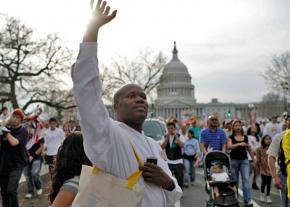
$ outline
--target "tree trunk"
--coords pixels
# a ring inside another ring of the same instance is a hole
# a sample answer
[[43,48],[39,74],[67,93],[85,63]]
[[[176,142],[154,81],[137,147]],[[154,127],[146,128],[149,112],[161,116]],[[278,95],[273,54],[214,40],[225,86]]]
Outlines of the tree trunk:
[[20,108],[19,107],[15,91],[15,82],[13,81],[11,81],[10,86],[10,90],[11,96],[10,96],[12,104],[14,109],[16,108]]
[[63,118],[62,114],[62,110],[61,109],[57,109],[57,119],[60,120]]

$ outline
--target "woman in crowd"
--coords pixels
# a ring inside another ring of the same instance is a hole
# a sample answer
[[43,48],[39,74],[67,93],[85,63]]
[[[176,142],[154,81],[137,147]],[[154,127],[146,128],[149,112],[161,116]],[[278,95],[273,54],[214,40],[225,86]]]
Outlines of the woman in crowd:
[[252,202],[251,201],[251,193],[249,183],[249,162],[247,154],[248,151],[253,158],[249,143],[248,142],[248,138],[243,132],[242,125],[241,121],[237,120],[236,120],[232,123],[233,125],[233,130],[232,134],[229,138],[227,144],[228,151],[229,150],[231,150],[230,155],[232,161],[233,175],[233,181],[234,179],[237,183],[237,187],[238,186],[239,178],[239,173],[241,173],[242,179],[242,183],[244,199],[244,206],[253,206]]
[[91,163],[88,159],[84,151],[83,144],[83,138],[81,132],[74,132],[67,137],[64,141],[58,152],[57,156],[56,165],[52,182],[52,188],[49,197],[53,207],[70,207],[78,191],[79,177],[81,173],[81,169],[83,164],[87,165],[91,165]]
[[[272,179],[270,171],[267,160],[268,160],[267,151],[271,143],[271,137],[268,135],[264,135],[262,138],[261,143],[261,147],[258,148],[256,154],[257,156],[256,161],[256,165],[260,172],[262,182],[261,183],[261,188],[260,201],[263,202],[272,203],[270,196],[271,185],[271,181]],[[265,188],[267,187],[266,198],[265,195]]]
[[186,188],[189,184],[189,182],[193,185],[195,181],[195,163],[201,153],[198,140],[194,138],[194,133],[193,129],[189,129],[188,132],[188,138],[184,143],[184,148],[183,158],[185,170],[184,179],[184,185]]
[[[259,138],[257,125],[252,125],[248,130],[247,132],[249,145],[250,145],[252,153],[253,153],[254,159],[256,156],[256,151],[260,146],[260,138]],[[253,178],[252,189],[256,190],[260,190],[259,189],[256,183],[257,177],[258,174],[257,169],[254,165],[254,160],[252,160],[250,156],[248,156],[251,163],[250,166],[250,175],[251,175],[253,171],[253,175],[254,173]]]

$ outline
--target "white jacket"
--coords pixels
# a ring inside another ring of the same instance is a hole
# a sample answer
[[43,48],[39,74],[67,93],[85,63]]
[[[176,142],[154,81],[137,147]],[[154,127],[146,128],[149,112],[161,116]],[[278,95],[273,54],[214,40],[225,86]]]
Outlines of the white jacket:
[[84,146],[86,154],[93,164],[96,165],[105,171],[115,176],[125,179],[138,169],[138,164],[131,148],[129,140],[132,142],[144,162],[147,157],[154,157],[158,158],[158,164],[174,181],[176,188],[172,191],[168,191],[152,184],[146,183],[142,176],[138,182],[145,187],[145,194],[142,203],[142,207],[157,207],[174,206],[174,204],[182,195],[182,191],[173,177],[164,158],[161,148],[156,142],[123,123],[114,120],[110,118],[106,109],[102,101],[102,89],[99,74],[97,54],[97,43],[89,43],[81,43],[80,50],[77,60],[72,70],[73,88],[74,94],[78,107],[80,118],[80,122],[84,139]]

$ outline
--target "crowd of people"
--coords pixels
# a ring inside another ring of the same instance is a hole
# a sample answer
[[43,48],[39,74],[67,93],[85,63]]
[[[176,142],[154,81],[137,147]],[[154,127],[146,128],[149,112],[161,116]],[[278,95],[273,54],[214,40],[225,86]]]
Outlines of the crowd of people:
[[18,184],[22,174],[26,177],[27,193],[25,194],[25,198],[29,199],[36,195],[41,195],[43,192],[43,185],[41,180],[40,173],[43,163],[48,165],[51,180],[54,180],[56,157],[66,137],[68,137],[80,129],[76,121],[71,120],[63,124],[55,118],[51,118],[47,121],[42,121],[39,117],[42,111],[39,107],[36,111],[37,112],[30,115],[25,115],[21,109],[16,109],[10,113],[7,107],[4,106],[1,111],[0,120],[1,125],[0,136],[0,184],[3,207],[18,206],[18,201],[17,194]]
[[[285,166],[277,169],[275,164],[281,153],[281,140],[285,134],[285,130],[290,128],[290,113],[283,113],[278,122],[278,116],[272,116],[268,122],[254,123],[249,125],[239,120],[233,120],[227,119],[221,123],[216,115],[209,116],[206,123],[200,123],[201,128],[196,130],[196,122],[187,125],[183,122],[179,122],[170,118],[168,125],[168,132],[161,146],[165,149],[168,159],[169,166],[181,187],[187,187],[190,180],[194,182],[195,167],[199,165],[196,161],[201,161],[203,156],[212,151],[222,151],[226,153],[230,156],[233,170],[233,179],[237,182],[238,187],[239,175],[241,175],[242,181],[243,196],[245,205],[251,206],[251,189],[260,191],[260,202],[272,203],[270,195],[272,178],[274,178],[274,183],[277,188],[281,190],[281,206],[286,206],[287,195],[286,190],[286,172],[282,172]],[[257,177],[261,176],[261,183],[260,190],[257,185]],[[250,177],[253,173],[252,185],[250,185]],[[201,132],[195,135],[194,131]],[[279,161],[279,164],[283,164],[284,162]]]
[[[169,118],[167,124],[168,133],[165,135],[160,147],[166,155],[165,159],[169,168],[181,189],[195,185],[195,170],[202,164],[204,156],[211,151],[222,151],[230,155],[233,171],[233,180],[238,181],[241,174],[244,201],[246,205],[251,205],[251,190],[260,190],[260,202],[272,203],[270,195],[272,178],[274,178],[274,185],[281,190],[281,205],[286,207],[287,193],[285,182],[287,174],[284,167],[277,168],[276,162],[280,159],[281,141],[286,129],[290,129],[290,114],[282,114],[277,122],[277,116],[273,116],[267,124],[257,123],[245,126],[242,121],[226,119],[221,125],[217,116],[213,115],[209,116],[206,123],[201,123],[199,128],[194,121],[190,123],[180,122],[175,119]],[[61,195],[70,192],[73,199],[77,192],[77,187],[82,164],[92,165],[84,151],[82,135],[78,123],[72,120],[63,124],[54,118],[50,118],[47,122],[40,121],[39,116],[41,112],[35,115],[25,116],[21,109],[15,109],[10,115],[4,106],[1,115],[1,122],[6,122],[7,128],[2,129],[0,159],[1,190],[3,206],[17,206],[17,190],[20,177],[23,171],[27,185],[27,192],[25,196],[28,199],[42,194],[42,182],[40,176],[40,171],[43,163],[47,164],[53,185],[49,200],[57,206],[62,206],[56,203],[65,202]],[[260,175],[261,185],[257,187],[257,179]],[[252,174],[252,186],[249,182]],[[68,203],[72,203],[72,199],[68,199]]]
[[[123,196],[134,195],[136,202],[134,206],[155,207],[174,206],[175,202],[181,198],[183,189],[194,185],[196,178],[195,173],[196,167],[200,166],[207,155],[214,151],[219,151],[229,154],[233,171],[232,178],[237,185],[230,188],[236,192],[239,185],[239,175],[241,175],[243,196],[245,206],[253,206],[250,179],[253,173],[252,189],[258,190],[257,177],[261,175],[261,202],[272,203],[270,193],[272,178],[276,187],[281,190],[281,206],[287,206],[286,161],[281,149],[281,145],[286,129],[290,129],[290,114],[286,113],[279,120],[274,115],[268,123],[253,123],[249,125],[239,120],[225,120],[222,124],[216,115],[210,115],[202,127],[196,126],[196,122],[188,123],[179,122],[175,118],[167,122],[167,132],[161,144],[146,136],[142,132],[142,126],[148,112],[148,105],[144,91],[140,86],[133,84],[125,85],[116,92],[113,99],[114,109],[116,113],[116,120],[110,118],[101,97],[102,91],[99,75],[97,52],[97,42],[99,29],[116,17],[117,11],[110,12],[110,7],[104,2],[99,0],[93,11],[93,16],[84,35],[77,60],[72,69],[73,90],[80,117],[80,126],[75,120],[63,123],[52,117],[46,122],[40,121],[41,110],[37,109],[34,114],[26,116],[21,109],[15,109],[10,115],[7,108],[3,106],[1,115],[0,164],[0,184],[3,207],[18,207],[18,189],[19,181],[23,172],[26,178],[27,188],[26,199],[42,194],[43,184],[40,177],[40,172],[43,161],[49,166],[49,172],[52,185],[49,197],[52,207],[59,207],[74,206],[74,202],[81,206],[95,206],[96,202],[109,202],[113,205],[123,206],[119,199]],[[97,190],[105,186],[90,186],[79,190],[82,165],[92,167],[91,173],[98,176],[102,170],[106,179],[118,179],[110,185],[127,181],[126,189],[119,192],[110,191],[111,195],[104,195]],[[223,166],[216,162],[213,166],[212,179],[217,181],[231,179],[223,172]],[[218,188],[214,188],[215,197],[221,196]],[[275,165],[279,161],[279,170]]]

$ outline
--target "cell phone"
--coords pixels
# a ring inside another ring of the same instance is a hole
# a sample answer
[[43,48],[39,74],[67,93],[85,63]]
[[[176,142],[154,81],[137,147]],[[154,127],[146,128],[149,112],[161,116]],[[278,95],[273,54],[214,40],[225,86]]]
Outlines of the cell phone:
[[146,162],[155,164],[156,166],[157,164],[157,158],[153,157],[148,157],[150,158],[147,158]]

